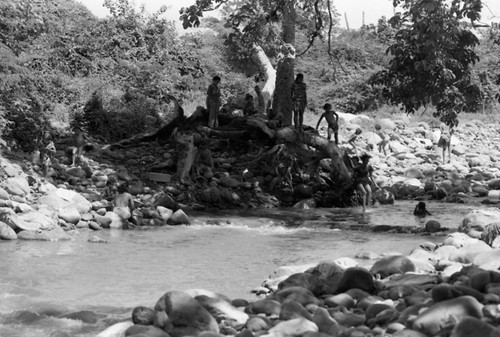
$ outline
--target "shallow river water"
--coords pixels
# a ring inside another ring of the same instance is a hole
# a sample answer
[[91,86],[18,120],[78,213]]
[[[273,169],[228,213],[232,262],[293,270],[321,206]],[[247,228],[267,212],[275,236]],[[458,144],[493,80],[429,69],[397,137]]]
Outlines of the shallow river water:
[[[440,242],[443,237],[368,232],[360,228],[378,225],[423,226],[426,220],[438,220],[444,227],[456,228],[466,213],[480,206],[428,202],[428,208],[433,215],[422,221],[411,215],[416,202],[399,202],[395,205],[373,208],[364,214],[358,209],[268,210],[233,211],[208,214],[192,214],[193,224],[189,226],[163,227],[149,230],[84,232],[74,236],[72,240],[58,242],[0,241],[0,337],[92,337],[117,320],[129,317],[134,306],[143,305],[151,307],[166,291],[199,288],[222,293],[232,298],[255,299],[249,290],[258,286],[279,266],[309,264],[341,257],[352,257],[363,251],[380,253],[397,251],[406,254],[420,243],[426,241]],[[67,314],[84,310],[91,311],[94,318],[86,322],[60,317]],[[89,243],[88,238],[96,234],[108,243]]]

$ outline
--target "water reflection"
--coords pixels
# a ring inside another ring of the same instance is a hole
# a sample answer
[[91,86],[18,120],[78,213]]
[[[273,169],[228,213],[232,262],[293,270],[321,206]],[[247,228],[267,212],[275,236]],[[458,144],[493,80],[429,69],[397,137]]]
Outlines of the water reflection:
[[[0,242],[0,333],[17,331],[19,325],[2,327],[2,315],[17,310],[25,310],[39,303],[46,305],[59,305],[77,310],[93,309],[100,312],[120,312],[138,305],[152,306],[165,291],[200,288],[222,293],[233,298],[240,297],[252,299],[250,290],[259,285],[277,267],[287,265],[302,265],[334,260],[340,257],[354,258],[359,252],[385,253],[389,250],[406,254],[420,242],[432,240],[438,242],[441,238],[370,231],[375,226],[423,226],[428,219],[438,220],[445,227],[456,228],[462,219],[474,206],[428,203],[433,215],[423,220],[413,217],[414,202],[400,202],[394,206],[375,207],[363,213],[360,208],[303,210],[285,209],[244,210],[191,214],[193,225],[155,228],[146,230],[82,232],[69,241],[55,242]],[[49,337],[62,324],[45,319],[30,326],[24,327],[19,336]],[[100,327],[82,326],[69,332],[76,337],[95,336]],[[108,242],[102,244],[88,243],[88,237],[97,236]]]

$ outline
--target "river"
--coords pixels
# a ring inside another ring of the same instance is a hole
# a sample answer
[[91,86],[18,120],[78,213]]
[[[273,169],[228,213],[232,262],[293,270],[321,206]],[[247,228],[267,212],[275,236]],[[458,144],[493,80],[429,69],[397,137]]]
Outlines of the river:
[[[375,233],[361,229],[377,225],[422,226],[426,220],[438,220],[443,227],[456,228],[464,216],[471,210],[482,206],[428,202],[428,209],[433,215],[424,220],[412,216],[414,201],[401,201],[395,205],[376,207],[364,213],[357,209],[276,210],[270,209],[220,212],[208,214],[192,214],[193,224],[189,226],[168,226],[145,230],[106,230],[98,232],[82,231],[71,240],[58,242],[0,241],[0,337],[92,337],[118,320],[130,317],[132,309],[139,305],[153,307],[157,299],[167,291],[199,288],[222,293],[232,298],[255,299],[249,290],[259,286],[278,266],[310,264],[342,257],[352,257],[362,251],[380,253],[397,251],[406,254],[420,243],[426,241],[440,242],[443,237],[405,234]],[[89,311],[92,317],[87,322],[61,317],[79,311]],[[87,240],[95,234],[108,243],[92,243]]]

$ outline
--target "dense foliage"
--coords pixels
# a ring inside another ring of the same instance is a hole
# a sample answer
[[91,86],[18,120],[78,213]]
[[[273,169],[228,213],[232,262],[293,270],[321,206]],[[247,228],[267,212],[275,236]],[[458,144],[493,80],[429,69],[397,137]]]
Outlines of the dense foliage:
[[448,124],[456,124],[457,113],[466,110],[477,111],[480,105],[481,95],[479,88],[472,80],[472,67],[479,59],[474,47],[480,43],[475,34],[461,22],[466,17],[472,22],[479,20],[482,5],[480,0],[452,1],[450,5],[446,0],[395,0],[393,5],[402,5],[404,11],[395,15],[390,21],[391,25],[398,30],[388,51],[392,57],[388,69],[382,71],[375,76],[373,82],[383,84],[387,87],[386,92],[391,102],[397,104],[401,103],[407,112],[412,113],[424,106],[432,105],[436,107],[435,115]]
[[113,16],[98,20],[84,7],[75,1],[49,0],[43,2],[32,0],[21,1],[7,0],[0,3],[0,111],[4,137],[13,139],[22,149],[30,151],[40,146],[43,137],[48,131],[48,120],[66,123],[73,119],[89,132],[105,141],[114,141],[143,131],[152,120],[161,123],[161,118],[170,112],[170,97],[174,96],[180,99],[191,100],[194,90],[205,86],[203,64],[192,50],[183,46],[176,33],[173,24],[160,17],[161,12],[149,15],[142,11],[137,11],[125,0],[105,1]]
[[[199,24],[203,29],[179,36],[173,25],[161,16],[162,11],[151,15],[135,8],[130,0],[105,0],[111,15],[103,19],[96,18],[80,2],[64,0],[5,0],[0,3],[0,128],[3,137],[23,149],[30,151],[40,146],[54,125],[77,125],[104,141],[111,142],[143,131],[153,124],[159,125],[168,121],[173,105],[170,98],[180,99],[189,114],[198,105],[204,105],[206,87],[213,75],[223,75],[222,87],[224,99],[249,92],[260,78],[259,69],[253,58],[251,44],[260,43],[274,66],[278,65],[278,46],[276,42],[282,28],[278,23],[280,13],[273,11],[272,2],[263,2],[257,6],[238,7],[246,10],[235,11],[235,5],[249,4],[247,0],[235,1],[223,11],[227,16],[221,19],[206,18]],[[409,113],[428,103],[436,105],[440,117],[452,116],[459,111],[487,111],[498,105],[500,78],[500,41],[498,27],[486,28],[472,35],[470,27],[456,21],[461,16],[477,12],[475,8],[452,7],[431,20],[413,7],[389,21],[382,17],[377,24],[349,31],[327,26],[328,7],[315,8],[315,1],[302,1],[296,12],[296,47],[298,54],[308,51],[295,59],[295,72],[304,72],[309,91],[309,109],[318,111],[325,102],[331,102],[338,110],[355,113],[374,110],[388,103],[402,103]],[[431,34],[425,29],[440,30],[447,27],[447,35]],[[323,20],[323,27],[318,30],[317,16]],[[416,7],[429,1],[414,1]],[[475,1],[453,1],[455,5]],[[248,29],[240,30],[242,19]],[[415,20],[419,25],[410,25],[408,20]],[[337,17],[332,6],[334,22]]]

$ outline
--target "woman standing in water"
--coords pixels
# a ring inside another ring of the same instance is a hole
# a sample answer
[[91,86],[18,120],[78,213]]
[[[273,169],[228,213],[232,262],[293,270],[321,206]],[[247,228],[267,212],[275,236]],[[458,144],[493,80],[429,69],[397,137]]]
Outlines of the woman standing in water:
[[369,160],[371,156],[365,153],[360,158],[361,162],[356,166],[354,168],[354,183],[356,187],[356,190],[360,192],[362,196],[362,206],[364,211],[370,206],[372,198],[372,194],[371,183],[378,189],[379,188],[372,175],[373,171],[373,167],[369,164]]

